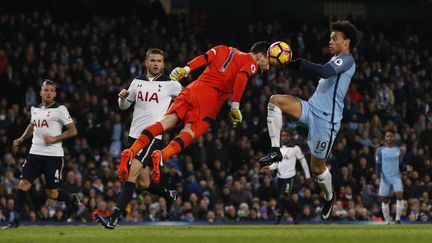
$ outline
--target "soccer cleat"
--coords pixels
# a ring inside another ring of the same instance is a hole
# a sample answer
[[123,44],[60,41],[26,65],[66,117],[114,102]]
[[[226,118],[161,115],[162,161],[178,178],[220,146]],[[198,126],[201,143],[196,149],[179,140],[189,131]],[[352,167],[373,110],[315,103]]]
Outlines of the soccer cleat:
[[266,166],[271,164],[275,162],[279,162],[282,161],[283,158],[279,147],[272,147],[271,152],[265,156],[260,159],[259,162],[261,165],[262,166]]
[[155,150],[154,152],[153,150],[152,156],[153,168],[151,174],[151,178],[154,183],[158,184],[160,180],[160,167],[162,167],[163,166],[162,153],[160,150]]
[[332,192],[332,197],[330,201],[324,200],[324,201],[321,212],[321,219],[325,221],[329,219],[330,218],[333,207],[333,205],[335,201],[336,197],[335,192]]
[[72,201],[70,202],[66,202],[66,209],[67,207],[66,214],[67,218],[69,218],[73,213],[78,214],[80,209],[80,204],[81,206],[80,200],[77,194],[72,194]]
[[283,214],[279,213],[278,212],[276,216],[276,220],[275,224],[278,225],[280,224],[283,217]]
[[168,213],[170,211],[173,204],[176,200],[179,195],[179,193],[175,190],[170,190],[168,191],[170,196],[169,197],[166,201],[167,201],[167,209]]
[[169,190],[170,196],[170,197],[173,201],[177,201],[176,200],[179,195],[178,191],[174,190]]
[[1,228],[4,229],[9,229],[18,228],[19,226],[19,221],[17,219],[13,219],[15,220],[10,221],[8,225]]
[[395,224],[401,224],[401,220],[397,220],[396,219]]
[[120,164],[118,168],[118,176],[121,182],[124,183],[128,178],[128,172],[129,174],[128,167],[128,163],[129,165],[131,161],[134,156],[133,157],[133,153],[130,149],[126,149],[122,151],[122,152],[120,160]]
[[78,213],[78,212],[80,209],[80,204],[81,206],[80,200],[77,194],[72,194],[73,199],[71,205],[72,210],[76,213]]
[[115,228],[118,220],[118,218],[116,217],[110,218],[112,217],[106,218],[105,218],[100,215],[96,213],[94,213],[93,216],[94,221],[102,225],[105,229],[109,229],[111,230]]

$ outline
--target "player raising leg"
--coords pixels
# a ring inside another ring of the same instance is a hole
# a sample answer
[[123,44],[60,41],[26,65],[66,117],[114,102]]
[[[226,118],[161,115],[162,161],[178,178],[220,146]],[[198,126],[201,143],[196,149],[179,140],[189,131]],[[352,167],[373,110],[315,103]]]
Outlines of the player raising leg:
[[204,72],[193,82],[186,87],[179,95],[169,109],[167,113],[162,120],[151,125],[145,128],[131,147],[123,152],[122,160],[128,161],[151,142],[154,137],[173,127],[181,120],[184,127],[180,134],[175,138],[163,150],[157,150],[152,153],[153,166],[152,175],[152,180],[158,184],[160,177],[160,168],[168,158],[178,153],[192,143],[192,141],[200,136],[208,129],[215,119],[221,107],[230,94],[233,93],[230,115],[230,117],[234,127],[238,125],[242,119],[239,103],[246,85],[249,78],[256,75],[260,69],[262,71],[268,70],[268,66],[267,51],[269,44],[265,42],[258,42],[253,45],[249,53],[242,52],[234,48],[222,45],[214,47],[202,55],[195,58],[184,67],[180,68],[175,68],[171,73],[170,77],[174,80],[179,80],[186,76],[192,71],[203,66],[207,66]]
[[298,70],[315,75],[321,78],[314,94],[308,101],[303,101],[296,97],[288,95],[273,95],[270,99],[268,106],[268,111],[267,122],[272,148],[270,153],[260,159],[261,165],[267,165],[282,160],[282,156],[280,150],[280,134],[282,126],[282,113],[306,125],[309,131],[307,140],[309,148],[311,152],[311,170],[316,177],[320,187],[325,196],[321,212],[321,218],[325,220],[329,219],[336,196],[333,191],[332,184],[332,177],[330,172],[326,165],[327,159],[336,136],[339,129],[344,103],[344,98],[355,71],[355,64],[353,56],[350,53],[350,49],[354,48],[358,42],[359,38],[358,31],[355,26],[347,21],[336,21],[331,24],[331,32],[329,44],[330,52],[334,55],[329,62],[324,65],[313,63],[303,59],[299,59],[289,62],[286,67],[293,70]]

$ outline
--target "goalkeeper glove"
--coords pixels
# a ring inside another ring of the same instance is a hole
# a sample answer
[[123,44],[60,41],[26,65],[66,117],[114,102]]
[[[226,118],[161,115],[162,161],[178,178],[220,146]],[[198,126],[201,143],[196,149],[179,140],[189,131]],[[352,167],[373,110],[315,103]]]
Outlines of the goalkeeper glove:
[[172,71],[170,75],[170,79],[173,80],[178,81],[182,79],[182,78],[187,76],[190,71],[190,68],[187,66],[183,67],[177,67],[173,70]]
[[233,127],[237,127],[240,123],[242,120],[242,115],[240,110],[239,109],[239,103],[237,102],[232,102],[231,106],[230,115],[230,119],[232,123]]

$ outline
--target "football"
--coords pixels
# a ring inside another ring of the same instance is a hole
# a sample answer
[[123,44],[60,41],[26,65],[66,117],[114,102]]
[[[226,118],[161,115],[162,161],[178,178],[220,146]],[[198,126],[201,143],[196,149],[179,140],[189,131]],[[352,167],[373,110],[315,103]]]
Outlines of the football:
[[292,60],[292,52],[291,48],[287,43],[280,41],[279,41],[270,45],[269,49],[268,50],[268,54],[269,64],[272,66],[279,66],[284,64]]

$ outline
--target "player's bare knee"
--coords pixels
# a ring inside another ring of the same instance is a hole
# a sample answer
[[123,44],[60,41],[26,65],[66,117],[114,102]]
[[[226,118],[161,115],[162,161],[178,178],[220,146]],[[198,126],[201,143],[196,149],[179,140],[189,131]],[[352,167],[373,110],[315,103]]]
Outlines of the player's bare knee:
[[137,180],[137,185],[141,188],[145,190],[149,188],[150,184],[150,181],[148,180],[149,181],[145,180]]
[[313,174],[313,175],[317,176],[323,173],[325,171],[323,170],[319,167],[315,166],[311,166],[311,170]]
[[146,166],[141,172],[138,177],[136,182],[137,186],[145,190],[149,188],[150,184],[150,179],[149,177],[150,171],[148,166]]
[[326,165],[321,163],[311,163],[311,169],[312,173],[316,176],[321,175],[326,169]]
[[279,97],[281,96],[277,95],[272,95],[270,98],[269,102],[269,106],[271,105],[275,106],[279,106],[280,105],[279,102],[280,98]]
[[162,120],[160,122],[162,125],[165,131],[170,128],[174,127],[177,124],[178,120],[177,114],[173,113],[172,113],[164,116]]
[[58,193],[57,189],[46,189],[45,192],[46,196],[51,199],[57,199],[58,195]]
[[403,200],[403,192],[396,192],[395,194],[397,195],[395,195],[397,200]]
[[129,182],[136,183],[137,180],[140,172],[139,170],[134,169],[130,171],[129,174],[127,181]]
[[189,126],[185,126],[183,130],[183,132],[185,132],[189,133],[192,137],[193,138],[195,138],[195,133],[192,129],[190,125]]
[[23,191],[28,191],[31,187],[31,183],[27,180],[23,179],[19,181],[18,188]]
[[381,200],[380,201],[387,204],[389,201],[388,197],[381,197]]

